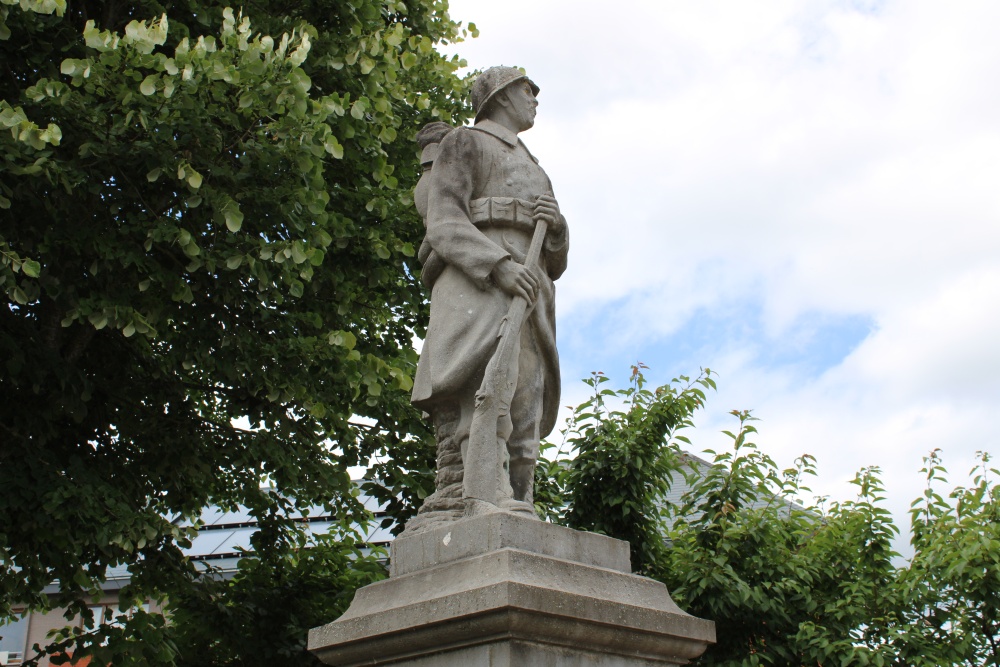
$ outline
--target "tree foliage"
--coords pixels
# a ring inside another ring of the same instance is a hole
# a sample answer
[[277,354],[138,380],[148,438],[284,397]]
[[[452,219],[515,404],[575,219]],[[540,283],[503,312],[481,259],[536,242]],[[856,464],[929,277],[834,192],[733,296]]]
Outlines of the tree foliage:
[[[625,539],[639,535],[640,544],[650,545],[654,530],[664,548],[633,549],[633,568],[666,583],[675,601],[690,613],[716,622],[718,640],[696,664],[736,667],[763,665],[840,665],[947,666],[1000,664],[1000,493],[996,484],[1000,471],[990,466],[990,455],[981,452],[969,486],[940,491],[946,475],[937,450],[925,459],[926,492],[913,503],[911,514],[912,556],[905,560],[893,549],[900,532],[888,510],[878,468],[863,468],[851,482],[858,492],[855,500],[799,505],[816,473],[814,458],[805,454],[783,470],[753,442],[757,430],[749,411],[733,411],[740,427],[731,433],[732,449],[710,453],[709,463],[681,452],[674,429],[690,423],[691,411],[701,405],[710,378],[672,383],[651,392],[643,389],[642,367],[634,367],[630,386],[623,390],[606,389],[602,374],[587,380],[596,395],[576,409],[566,438],[578,451],[576,459],[546,458],[540,467],[541,496],[551,519]],[[659,423],[660,439],[652,441],[648,412],[676,415]],[[666,503],[666,492],[684,477],[687,489],[678,503]],[[625,406],[619,410],[603,409],[603,400],[614,400]],[[643,465],[636,465],[631,455],[641,456]]]
[[719,641],[706,664],[731,665],[779,664],[820,665],[849,657],[847,664],[866,664],[885,642],[884,626],[894,621],[895,602],[881,595],[891,590],[894,576],[892,541],[897,532],[888,511],[878,505],[882,491],[875,469],[864,470],[853,480],[859,491],[859,500],[833,505],[826,511],[798,506],[795,499],[808,490],[802,478],[815,474],[812,457],[802,456],[794,468],[782,470],[750,440],[756,431],[747,412],[736,412],[741,428],[731,435],[734,449],[715,455],[713,463],[695,477],[682,505],[674,508],[665,580],[677,601],[693,614],[717,620]]
[[[380,554],[369,553],[361,541],[362,536],[344,530],[319,535],[313,543],[299,537],[291,548],[267,558],[241,558],[235,576],[230,580],[217,576],[203,579],[199,585],[186,588],[170,601],[170,639],[180,650],[175,664],[184,667],[202,667],[206,665],[321,665],[320,661],[302,649],[307,629],[326,624],[346,611],[356,589],[384,578],[386,569],[377,559]],[[121,664],[113,656],[106,664]],[[122,642],[131,650],[134,642]]]
[[[197,575],[179,549],[192,534],[181,519],[195,517],[206,504],[247,506],[264,528],[253,545],[262,562],[286,558],[297,529],[287,518],[292,504],[326,503],[347,520],[364,519],[346,469],[381,454],[385,478],[399,481],[402,498],[432,475],[433,450],[407,396],[416,357],[410,341],[425,330],[426,312],[413,250],[423,231],[410,201],[418,167],[412,135],[428,120],[463,121],[468,115],[458,58],[446,59],[434,49],[467,33],[448,17],[446,1],[358,0],[233,7],[211,0],[100,2],[94,0],[2,0],[0,10],[0,224],[0,397],[0,617],[20,603],[39,610],[55,604],[87,616],[86,603],[112,568],[128,566],[132,583],[122,594],[125,606],[152,596],[186,600]],[[159,621],[139,613],[130,629],[150,654],[132,658],[136,663],[174,660],[177,649]],[[412,462],[415,475],[402,475],[393,462]],[[60,590],[52,597],[42,591],[54,580]]]
[[932,664],[935,657],[957,663],[960,658],[969,664],[1000,665],[1000,488],[997,484],[1000,470],[991,466],[991,455],[986,452],[978,452],[978,465],[970,473],[972,485],[955,487],[943,498],[937,485],[946,483],[946,473],[939,450],[935,450],[925,460],[924,472],[927,482],[923,496],[913,502],[911,511],[912,543],[915,554],[908,567],[901,575],[902,596],[910,603],[910,629],[902,639],[909,664]]
[[576,529],[606,534],[629,542],[634,570],[643,573],[654,573],[663,557],[662,521],[659,503],[670,488],[672,471],[678,468],[678,447],[663,445],[671,437],[687,443],[685,436],[673,436],[677,430],[690,426],[693,412],[704,404],[706,389],[715,388],[710,369],[693,379],[682,377],[654,390],[647,389],[641,363],[632,368],[630,386],[615,391],[604,386],[610,378],[597,371],[585,382],[593,391],[591,398],[575,408],[567,425],[565,443],[575,455],[570,461],[544,460],[536,471],[537,502],[560,523]]

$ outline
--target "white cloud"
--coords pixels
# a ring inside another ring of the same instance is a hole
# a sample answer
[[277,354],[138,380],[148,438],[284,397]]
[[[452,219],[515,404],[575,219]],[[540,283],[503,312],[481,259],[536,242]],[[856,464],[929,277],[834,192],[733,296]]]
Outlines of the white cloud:
[[1000,266],[960,274],[913,305],[887,312],[877,332],[830,374],[836,382],[856,381],[860,383],[881,386],[880,396],[900,402],[952,400],[958,402],[975,401],[980,398],[1000,398],[1000,284]]

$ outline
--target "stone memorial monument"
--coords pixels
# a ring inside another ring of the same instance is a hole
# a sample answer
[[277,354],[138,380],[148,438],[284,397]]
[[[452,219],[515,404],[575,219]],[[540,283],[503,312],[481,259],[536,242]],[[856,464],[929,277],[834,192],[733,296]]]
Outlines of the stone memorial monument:
[[539,443],[554,427],[561,385],[555,343],[555,282],[566,268],[569,233],[548,177],[517,135],[533,126],[539,88],[518,69],[500,66],[485,70],[472,85],[475,125],[457,128],[432,122],[417,134],[424,172],[413,197],[427,229],[419,257],[423,263],[422,279],[431,289],[431,319],[414,383],[412,401],[432,418],[438,447],[437,487],[391,548],[390,578],[359,590],[349,610],[337,621],[311,631],[308,648],[329,665],[396,665],[401,667],[612,666],[627,667],[681,665],[700,655],[714,639],[714,623],[688,615],[674,604],[662,583],[631,574],[628,543],[541,522],[535,514],[532,493]]

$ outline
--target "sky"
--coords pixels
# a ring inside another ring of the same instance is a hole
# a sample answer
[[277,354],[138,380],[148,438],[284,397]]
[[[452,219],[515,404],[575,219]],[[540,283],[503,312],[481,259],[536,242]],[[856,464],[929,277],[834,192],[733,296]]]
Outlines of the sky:
[[1000,455],[995,428],[1000,416],[1000,38],[1000,2],[854,1],[729,1],[451,0],[451,18],[476,24],[481,36],[443,49],[461,55],[473,70],[500,64],[521,66],[541,88],[536,126],[520,136],[547,171],[571,231],[570,267],[556,285],[563,405],[579,404],[588,394],[581,379],[600,370],[624,387],[632,364],[641,360],[655,386],[708,366],[719,383],[689,435],[695,451],[727,447],[722,430],[737,426],[732,409],[753,409],[761,449],[785,468],[804,452],[816,456],[819,474],[810,485],[814,493],[845,501],[855,497],[849,481],[864,466],[880,466],[890,508],[905,529],[909,504],[923,491],[922,457],[940,447],[952,484],[964,484],[980,450]]

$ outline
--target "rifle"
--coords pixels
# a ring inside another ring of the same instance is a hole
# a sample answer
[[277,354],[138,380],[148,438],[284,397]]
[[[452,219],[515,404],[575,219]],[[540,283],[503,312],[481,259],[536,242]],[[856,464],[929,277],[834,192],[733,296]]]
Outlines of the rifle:
[[[511,498],[510,484],[504,473],[504,464],[506,457],[506,444],[497,437],[497,426],[500,418],[509,410],[516,386],[509,378],[510,367],[520,334],[528,303],[522,296],[514,296],[506,315],[500,323],[497,347],[486,368],[481,386],[476,395],[476,404],[470,428],[467,458],[464,462],[463,495],[467,515],[496,511],[502,501]],[[540,219],[535,226],[531,242],[523,265],[530,268],[537,265],[548,224]],[[487,503],[495,507],[484,507],[481,503]]]

